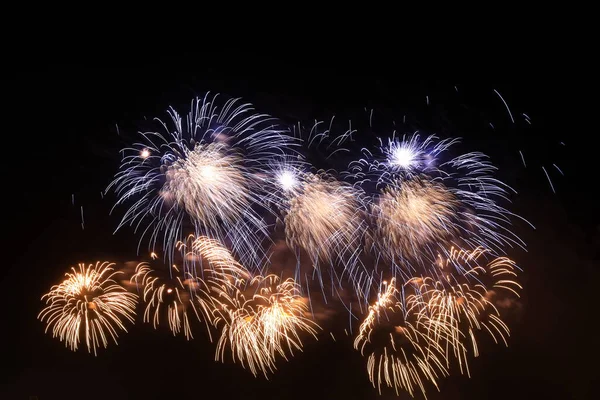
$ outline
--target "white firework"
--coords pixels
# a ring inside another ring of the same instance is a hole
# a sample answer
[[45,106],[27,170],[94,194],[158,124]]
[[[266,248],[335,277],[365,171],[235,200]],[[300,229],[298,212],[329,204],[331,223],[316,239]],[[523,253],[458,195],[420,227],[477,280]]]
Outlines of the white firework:
[[[506,248],[517,246],[523,248],[526,244],[510,229],[513,217],[522,218],[511,212],[501,204],[510,202],[510,194],[516,192],[494,176],[497,169],[485,154],[478,152],[470,152],[456,156],[450,155],[458,139],[439,140],[435,135],[423,139],[416,133],[400,139],[392,138],[384,145],[380,138],[381,145],[375,153],[365,150],[363,159],[351,162],[346,175],[362,183],[373,183],[377,192],[373,199],[372,209],[374,232],[373,248],[377,253],[405,268],[414,264],[427,265],[440,253],[444,254],[449,244],[457,244],[465,248],[475,249],[480,246],[493,250],[498,254],[503,254]],[[421,240],[407,242],[410,237]],[[399,241],[400,246],[389,245]],[[383,233],[387,234],[385,238],[378,237]]]
[[197,235],[208,235],[228,244],[246,265],[255,265],[262,259],[261,244],[268,236],[267,227],[259,211],[264,202],[259,190],[264,176],[272,175],[270,159],[291,152],[297,141],[271,117],[256,113],[252,107],[234,98],[220,103],[217,95],[192,100],[191,110],[184,119],[173,108],[169,110],[170,121],[164,122],[156,118],[161,131],[141,132],[142,142],[125,149],[121,167],[108,189],[113,189],[119,197],[114,207],[127,204],[127,209],[117,230],[128,224],[143,232],[141,241],[148,234],[150,251],[160,244],[172,261],[176,243],[184,239],[184,232],[192,231]]

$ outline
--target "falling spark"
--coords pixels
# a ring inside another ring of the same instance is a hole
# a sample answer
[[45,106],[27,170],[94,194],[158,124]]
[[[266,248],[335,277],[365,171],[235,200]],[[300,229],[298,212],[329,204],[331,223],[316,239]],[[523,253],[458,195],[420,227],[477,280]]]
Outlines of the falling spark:
[[502,101],[504,104],[509,114],[510,118],[513,123],[515,122],[512,114],[508,105],[504,99],[499,92],[495,89],[494,90],[494,91]]
[[545,174],[552,190],[554,194],[555,193],[556,193],[553,185],[548,173],[547,172],[544,166],[541,167]]
[[526,164],[525,161],[524,156],[521,150],[519,150],[519,153],[521,156],[522,161],[525,168],[526,168]]
[[555,164],[552,165],[559,171],[560,174],[564,176],[564,174],[562,170]]

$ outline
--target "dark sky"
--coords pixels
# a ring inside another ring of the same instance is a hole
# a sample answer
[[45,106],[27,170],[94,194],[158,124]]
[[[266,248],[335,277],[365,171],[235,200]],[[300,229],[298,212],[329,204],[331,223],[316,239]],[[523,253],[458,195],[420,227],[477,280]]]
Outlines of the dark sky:
[[[94,357],[85,352],[73,353],[43,332],[44,326],[35,319],[42,305],[38,298],[62,278],[69,266],[81,261],[136,259],[136,239],[129,230],[112,235],[118,216],[107,216],[111,203],[100,196],[119,164],[118,149],[127,144],[124,138],[146,117],[163,116],[168,105],[184,110],[193,96],[209,91],[244,97],[262,110],[290,122],[330,118],[335,114],[340,120],[364,118],[363,107],[375,108],[377,115],[398,121],[407,115],[407,127],[465,138],[465,145],[487,152],[501,168],[500,176],[519,191],[512,208],[538,227],[534,231],[521,224],[514,228],[528,244],[528,252],[516,251],[512,255],[524,269],[524,312],[514,324],[509,348],[491,347],[472,363],[472,379],[455,376],[442,381],[440,395],[429,389],[430,399],[583,399],[593,397],[597,344],[589,339],[596,324],[596,311],[588,311],[597,300],[594,289],[598,280],[599,225],[592,212],[597,203],[589,193],[591,182],[582,175],[580,159],[586,132],[566,129],[559,121],[560,114],[573,112],[574,104],[561,95],[569,83],[547,83],[532,73],[495,80],[442,81],[383,76],[368,72],[274,64],[239,71],[229,59],[220,67],[200,67],[191,72],[176,72],[162,67],[98,67],[59,64],[4,73],[3,139],[5,242],[1,272],[4,313],[0,399],[26,399],[34,395],[41,399],[194,399],[198,398],[275,399],[364,399],[379,398],[367,379],[364,360],[352,348],[351,341],[333,343],[326,335],[317,343],[307,343],[303,352],[287,363],[279,363],[279,371],[267,382],[236,365],[213,362],[213,346],[201,335],[189,343],[138,323],[118,343]],[[539,165],[559,164],[566,176],[552,175],[557,194],[553,194]],[[519,121],[514,126],[493,88],[501,92]],[[528,156],[528,169],[523,169],[517,152],[522,147]],[[81,230],[80,204],[84,206],[85,230]],[[531,116],[532,126],[526,127],[521,112]],[[71,206],[71,194],[75,195],[76,206]],[[565,149],[556,145],[563,140]]]

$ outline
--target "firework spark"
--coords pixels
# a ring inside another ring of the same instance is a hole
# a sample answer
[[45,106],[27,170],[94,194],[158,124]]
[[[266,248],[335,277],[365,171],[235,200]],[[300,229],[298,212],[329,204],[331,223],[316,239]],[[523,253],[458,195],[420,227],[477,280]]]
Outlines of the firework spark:
[[194,100],[185,122],[174,109],[170,109],[171,124],[158,120],[164,132],[145,132],[141,134],[143,142],[123,150],[124,156],[120,171],[110,186],[119,195],[115,206],[126,203],[130,204],[117,229],[129,224],[143,230],[143,236],[150,232],[150,246],[152,250],[162,237],[163,246],[172,262],[175,244],[183,239],[183,230],[189,227],[199,235],[208,235],[230,244],[233,251],[248,265],[261,259],[260,244],[268,235],[267,227],[254,206],[263,202],[256,193],[262,177],[271,173],[269,160],[294,146],[294,139],[270,117],[255,113],[249,104],[240,104],[238,99],[227,100],[219,110],[217,96],[207,97]]
[[117,344],[117,329],[127,331],[123,320],[128,320],[133,323],[137,301],[137,295],[128,292],[113,279],[119,272],[114,270],[115,263],[101,262],[87,266],[79,263],[79,270],[72,268],[73,273],[67,273],[64,281],[58,285],[53,286],[48,294],[44,295],[42,299],[46,298],[46,306],[37,317],[47,324],[46,332],[52,327],[53,337],[57,337],[75,352],[78,348],[83,334],[88,351],[97,355],[97,348],[101,345],[107,348],[109,336]]

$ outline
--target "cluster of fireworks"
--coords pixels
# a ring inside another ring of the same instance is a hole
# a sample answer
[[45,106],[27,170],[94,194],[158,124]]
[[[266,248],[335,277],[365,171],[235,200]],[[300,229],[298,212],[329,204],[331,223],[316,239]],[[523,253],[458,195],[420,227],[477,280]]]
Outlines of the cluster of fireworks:
[[[237,362],[256,375],[270,376],[279,360],[289,360],[309,339],[318,339],[322,329],[314,315],[312,302],[340,303],[360,321],[353,346],[365,356],[368,375],[375,389],[426,393],[428,383],[437,388],[439,380],[454,371],[469,375],[469,358],[479,356],[479,336],[486,335],[498,343],[508,344],[509,329],[502,319],[501,309],[519,296],[518,267],[506,255],[507,249],[525,245],[511,230],[513,214],[503,206],[513,190],[494,177],[495,166],[483,153],[454,154],[455,139],[423,138],[416,133],[401,137],[394,134],[344,167],[341,172],[317,170],[305,160],[309,147],[329,134],[312,131],[307,139],[295,135],[271,117],[255,113],[250,106],[231,99],[220,104],[218,96],[195,99],[185,120],[174,110],[170,110],[170,123],[159,121],[160,132],[141,132],[142,142],[125,149],[121,167],[110,187],[117,195],[117,208],[126,207],[119,229],[129,225],[142,232],[140,242],[148,244],[151,260],[117,271],[114,264],[82,265],[42,298],[48,303],[39,316],[51,333],[74,351],[84,339],[90,353],[117,340],[117,332],[134,322],[137,306],[141,321],[193,340],[196,329],[204,329],[215,344],[215,360]],[[270,259],[279,242],[298,260],[289,271]],[[340,136],[331,143],[340,146],[346,136]],[[276,231],[285,237],[277,243]]]

